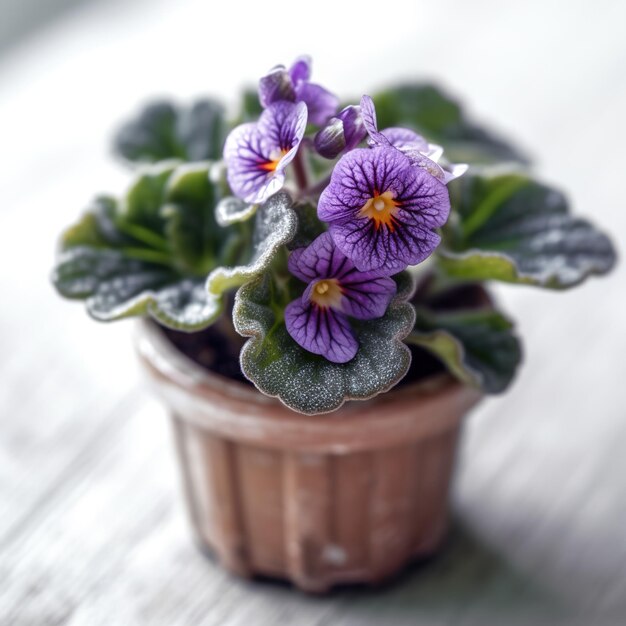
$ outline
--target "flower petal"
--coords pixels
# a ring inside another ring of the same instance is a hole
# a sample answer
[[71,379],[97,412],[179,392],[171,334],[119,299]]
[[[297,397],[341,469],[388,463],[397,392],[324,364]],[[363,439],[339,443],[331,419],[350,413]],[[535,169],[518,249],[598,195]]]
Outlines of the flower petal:
[[227,138],[224,150],[224,158],[228,167],[227,178],[232,190],[235,195],[250,203],[262,203],[282,188],[285,178],[284,170],[293,159],[298,149],[306,128],[307,110],[305,105],[281,101],[271,104],[262,114],[258,123],[247,123],[234,128]]
[[375,107],[371,97],[367,95],[363,95],[360,102],[361,113],[366,130],[375,145],[390,145],[390,140],[382,133],[378,131]]
[[377,319],[383,316],[396,293],[396,284],[394,280],[385,276],[381,276],[375,272],[361,272],[354,267],[338,278],[343,293],[342,304],[342,311],[349,316],[363,320]]
[[274,68],[266,75],[260,79],[258,92],[261,105],[266,108],[275,102],[282,101],[295,101],[295,93],[290,75],[284,66],[280,65]]
[[307,107],[302,103],[295,103],[280,101],[272,104],[261,115],[258,122],[258,130],[276,150],[286,152],[299,145],[305,133],[307,122]]
[[323,308],[311,303],[305,305],[300,297],[290,303],[285,310],[285,322],[287,330],[292,338],[307,351],[323,356],[331,362],[340,363],[345,363],[353,359],[358,350],[358,342],[345,315],[328,308]]
[[374,195],[392,189],[396,194],[403,186],[403,180],[398,178],[399,174],[406,178],[405,169],[412,167],[407,158],[398,150],[388,147],[381,147],[374,149],[356,149],[342,156],[333,170],[330,183],[322,193],[318,205],[318,217],[323,221],[331,222],[351,220]]
[[385,312],[396,291],[396,282],[387,277],[381,276],[380,272],[360,272],[354,265],[335,245],[330,234],[326,232],[316,238],[308,247],[295,250],[290,256],[287,269],[295,276],[309,283],[302,296],[303,305],[309,302],[312,289],[319,279],[334,279],[338,282],[341,292],[340,306],[333,305],[337,311],[359,319],[367,320],[381,317]]
[[458,164],[452,164],[444,166],[444,181],[446,184],[455,179],[463,175],[469,168],[469,164],[460,163]]
[[318,279],[327,278],[340,278],[343,273],[353,268],[353,264],[336,248],[329,233],[325,232],[320,235],[307,247],[294,251],[289,258],[289,271],[300,279],[304,275],[303,281],[307,282]]
[[302,82],[295,87],[296,96],[296,100],[303,102],[308,106],[309,121],[318,126],[322,126],[336,113],[339,103],[339,99],[333,94],[319,85],[307,82]]
[[[450,208],[449,198],[446,186],[423,169],[413,166],[410,160],[397,149],[389,147],[379,147],[374,149],[356,149],[343,156],[334,169],[329,186],[321,194],[318,206],[318,215],[321,220],[330,222],[329,232],[336,246],[362,271],[374,270],[387,274],[393,274],[428,257],[440,242],[440,237],[432,231],[446,223]],[[362,210],[370,199],[389,193],[396,207],[387,223],[378,221],[371,216],[363,215]]]
[[238,126],[229,134],[224,147],[224,158],[228,167],[227,176],[230,187],[235,195],[250,203],[257,203],[262,202],[281,189],[284,182],[284,172],[279,170],[269,171],[266,167],[268,163],[272,161],[272,152],[276,149],[259,131],[256,124],[249,123]]
[[306,265],[306,263],[301,263],[301,258],[306,248],[297,248],[290,253],[288,260],[288,271],[293,275],[304,282],[309,282],[316,279],[317,277],[314,269]]
[[388,141],[393,146],[402,151],[413,150],[417,150],[425,154],[430,147],[427,141],[419,134],[409,129],[396,127],[389,127],[380,132]]
[[306,82],[310,79],[311,71],[311,60],[310,56],[305,55],[298,58],[292,65],[289,70],[289,75],[291,80],[294,85],[297,85],[301,82]]
[[445,184],[465,173],[468,167],[464,164],[442,166],[437,163],[443,154],[443,148],[435,144],[430,144],[420,135],[409,129],[393,127],[378,132],[375,108],[372,99],[368,96],[364,95],[361,100],[361,107],[364,123],[370,138],[368,142],[370,147],[391,146],[399,150],[409,158],[413,166],[421,168]]
[[423,169],[442,182],[445,183],[445,173],[442,167],[433,160],[416,150],[405,150],[404,153],[410,161],[412,165]]

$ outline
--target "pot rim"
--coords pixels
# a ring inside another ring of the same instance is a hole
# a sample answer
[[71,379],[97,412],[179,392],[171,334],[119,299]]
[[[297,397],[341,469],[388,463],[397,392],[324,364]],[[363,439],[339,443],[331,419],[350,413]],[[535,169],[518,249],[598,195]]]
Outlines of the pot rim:
[[140,319],[136,329],[135,346],[144,369],[153,388],[177,419],[231,439],[273,448],[341,452],[383,448],[418,440],[457,427],[464,414],[481,400],[483,395],[480,391],[462,384],[448,374],[442,374],[380,394],[368,400],[347,402],[334,412],[316,415],[299,414],[282,404],[278,398],[267,396],[255,388],[205,369],[178,350],[152,320]]

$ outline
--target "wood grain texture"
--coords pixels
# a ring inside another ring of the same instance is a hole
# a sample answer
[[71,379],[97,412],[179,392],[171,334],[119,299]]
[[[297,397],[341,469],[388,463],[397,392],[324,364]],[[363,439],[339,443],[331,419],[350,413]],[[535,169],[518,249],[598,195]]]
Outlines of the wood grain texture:
[[[380,16],[381,4],[356,10],[348,3],[321,3],[302,34],[224,58],[233,49],[229,25],[238,24],[241,41],[258,36],[259,21],[269,19],[263,2],[250,7],[244,24],[239,3],[223,3],[222,28],[207,37],[207,2],[139,0],[133,3],[101,2],[50,28],[0,60],[0,198],[0,608],[1,626],[81,625],[220,626],[364,626],[568,624],[620,626],[626,622],[626,336],[626,273],[623,262],[611,277],[564,294],[541,293],[524,288],[500,288],[497,295],[516,318],[525,341],[525,364],[511,393],[483,404],[467,424],[457,475],[453,532],[442,556],[411,570],[384,590],[345,590],[324,598],[309,598],[278,584],[237,581],[198,552],[191,541],[178,484],[173,441],[165,412],[139,388],[128,324],[98,325],[88,319],[80,306],[58,301],[47,282],[54,237],[96,190],[122,191],[128,178],[103,149],[111,121],[123,115],[148,94],[170,92],[184,96],[204,90],[208,80],[212,91],[231,97],[236,84],[305,51],[316,57],[315,79],[347,95],[399,77],[440,76],[483,119],[519,138],[537,159],[545,179],[569,190],[575,207],[612,232],[621,251],[626,243],[623,179],[625,126],[626,3],[606,0],[595,3],[534,0],[516,5],[487,2],[384,2],[394,24],[393,37],[377,32],[376,45],[354,45],[358,33],[372,33],[372,15]],[[326,20],[330,11],[356,35],[329,43]],[[285,4],[274,14],[276,32],[292,32],[293,9]]]

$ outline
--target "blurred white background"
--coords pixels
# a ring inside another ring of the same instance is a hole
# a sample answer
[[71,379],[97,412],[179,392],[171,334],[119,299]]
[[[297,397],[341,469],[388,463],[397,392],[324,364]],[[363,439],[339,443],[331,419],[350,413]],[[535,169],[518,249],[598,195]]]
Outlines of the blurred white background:
[[[104,327],[89,320],[80,305],[59,301],[48,283],[56,237],[97,191],[121,192],[128,182],[128,172],[109,155],[109,138],[116,124],[152,96],[170,95],[182,101],[212,93],[233,102],[239,86],[253,83],[266,69],[306,52],[314,57],[314,79],[342,95],[357,95],[400,79],[434,79],[465,102],[474,117],[515,140],[530,153],[542,178],[567,190],[575,209],[611,233],[620,252],[626,243],[626,220],[623,177],[626,136],[626,3],[618,0],[497,2],[492,1],[274,2],[208,2],[204,0],[100,0],[50,3],[2,0],[0,39],[0,417],[0,536],[8,547],[3,562],[7,583],[0,591],[0,603],[16,623],[43,623],[43,617],[57,616],[59,623],[97,623],[106,604],[113,623],[185,623],[179,615],[138,619],[145,607],[169,600],[154,569],[183,554],[194,565],[197,588],[210,589],[206,566],[188,547],[180,506],[172,501],[175,468],[167,455],[167,427],[158,407],[138,391],[128,322]],[[487,402],[469,419],[456,495],[457,514],[485,544],[539,586],[599,614],[620,611],[626,596],[626,356],[626,271],[621,263],[612,275],[562,295],[513,286],[497,288],[506,309],[518,320],[527,360],[510,394]],[[156,503],[168,512],[164,543],[128,544],[142,557],[128,565],[128,551],[121,548],[111,572],[124,564],[144,585],[133,594],[120,582],[101,583],[98,594],[88,596],[102,572],[98,564],[123,533],[131,533],[135,508]],[[499,597],[498,566],[490,564],[494,578],[468,587],[473,609],[456,600],[450,587],[445,615],[488,615]],[[395,617],[391,603],[388,623],[419,623],[419,602],[409,617]],[[316,616],[318,608],[289,599],[302,615]],[[126,502],[142,494],[128,509],[119,510],[119,484]],[[284,602],[283,589],[262,597]],[[239,601],[253,601],[241,587]],[[511,581],[508,602],[518,591]]]

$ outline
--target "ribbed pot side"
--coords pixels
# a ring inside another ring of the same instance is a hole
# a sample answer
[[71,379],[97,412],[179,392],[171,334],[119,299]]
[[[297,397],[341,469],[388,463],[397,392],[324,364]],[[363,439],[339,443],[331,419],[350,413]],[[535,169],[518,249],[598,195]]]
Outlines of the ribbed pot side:
[[395,574],[411,560],[434,553],[444,536],[448,519],[447,500],[462,417],[482,396],[444,375],[416,385],[409,385],[365,402],[351,402],[329,415],[303,416],[246,385],[211,374],[179,353],[155,325],[142,321],[137,338],[138,351],[151,384],[172,415],[187,501],[194,530],[201,545],[217,555],[224,567],[243,577],[261,575],[286,579],[307,592],[322,592],[339,583],[378,583]]

